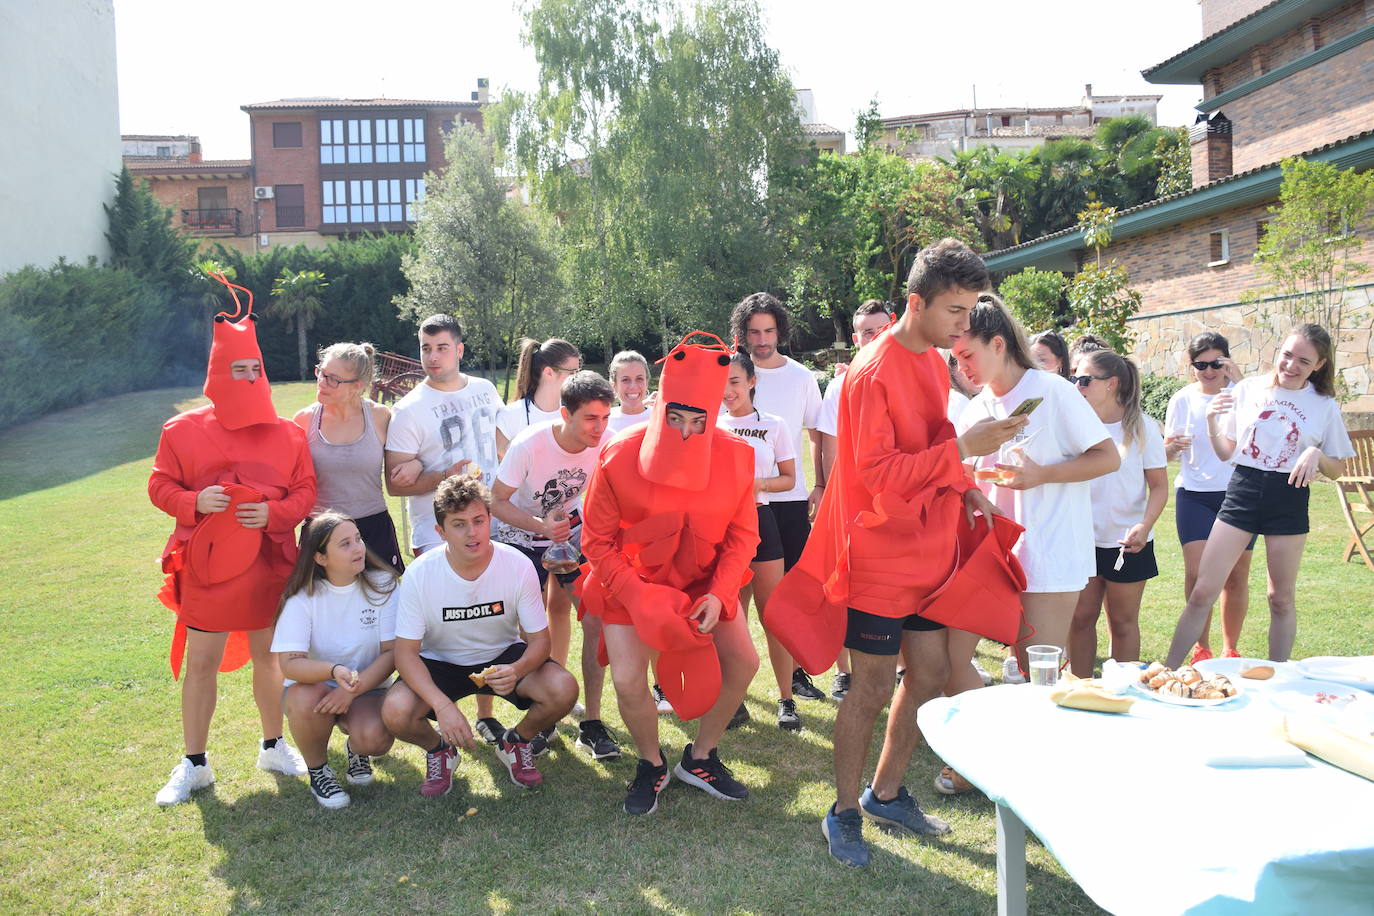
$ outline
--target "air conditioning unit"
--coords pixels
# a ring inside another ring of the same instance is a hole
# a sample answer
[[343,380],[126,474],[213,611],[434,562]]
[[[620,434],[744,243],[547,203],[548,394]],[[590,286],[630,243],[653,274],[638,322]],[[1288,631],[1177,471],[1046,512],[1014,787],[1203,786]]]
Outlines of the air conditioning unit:
[[270,186],[259,186],[254,188],[254,197],[259,200],[270,199],[274,198],[274,189]]

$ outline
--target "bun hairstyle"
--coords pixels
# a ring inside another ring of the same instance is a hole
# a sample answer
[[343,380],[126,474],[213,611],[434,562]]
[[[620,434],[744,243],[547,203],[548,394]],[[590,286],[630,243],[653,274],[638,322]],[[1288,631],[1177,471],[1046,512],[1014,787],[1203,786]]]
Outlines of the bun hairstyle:
[[[286,601],[291,597],[302,592],[308,596],[315,593],[316,585],[326,577],[325,569],[315,560],[317,554],[326,552],[336,529],[341,523],[354,521],[351,517],[334,511],[325,511],[310,519],[307,527],[303,533],[298,557],[283,589],[277,612],[278,618]],[[363,571],[358,574],[357,581],[369,601],[379,601],[389,595],[396,587],[399,573],[369,548],[366,551]]]
[[1056,330],[1047,330],[1038,333],[1030,338],[1031,347],[1037,344],[1045,347],[1051,351],[1059,361],[1060,366],[1056,373],[1066,379],[1071,375],[1070,359],[1067,345],[1062,336]]
[[581,359],[581,353],[575,345],[563,339],[551,338],[541,343],[529,338],[522,338],[519,344],[519,358],[516,376],[516,398],[529,400],[534,398],[544,368],[551,368],[568,359]]
[[1038,365],[1030,356],[1028,343],[1024,331],[1000,299],[992,292],[979,293],[976,304],[970,312],[968,336],[989,344],[993,338],[1002,338],[1006,347],[1006,357],[1022,368],[1027,370],[1038,369]]
[[340,342],[318,350],[318,360],[321,366],[334,358],[346,363],[350,368],[350,375],[360,382],[360,391],[365,392],[370,388],[375,372],[376,349],[370,342],[356,343]]
[[647,359],[637,351],[625,350],[615,354],[608,367],[608,379],[613,383],[618,372],[626,365],[637,363],[644,368],[647,380],[651,378],[651,372]]
[[1122,422],[1123,434],[1122,449],[1127,448],[1143,434],[1144,415],[1141,410],[1141,386],[1139,372],[1133,361],[1107,349],[1100,349],[1087,352],[1080,357],[1097,373],[1116,379],[1115,396],[1118,404],[1124,411]]
[[1192,338],[1187,349],[1189,361],[1197,360],[1200,354],[1214,348],[1219,351],[1226,357],[1230,358],[1229,344],[1226,338],[1216,331],[1205,331]]
[[[1324,327],[1311,323],[1305,323],[1295,326],[1290,332],[1290,336],[1299,336],[1310,342],[1317,351],[1319,359],[1323,361],[1322,366],[1311,373],[1309,380],[1318,394],[1329,397],[1334,397],[1336,393],[1335,380],[1335,351],[1330,335]],[[1273,382],[1277,386],[1277,373]]]

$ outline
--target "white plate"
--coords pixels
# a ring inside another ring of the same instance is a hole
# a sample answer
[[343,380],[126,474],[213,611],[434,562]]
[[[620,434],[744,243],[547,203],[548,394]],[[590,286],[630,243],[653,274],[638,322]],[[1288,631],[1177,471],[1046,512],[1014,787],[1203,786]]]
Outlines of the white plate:
[[1203,699],[1185,698],[1161,693],[1151,689],[1145,684],[1137,681],[1133,686],[1140,693],[1154,700],[1171,705],[1191,707],[1210,707],[1222,705],[1239,699],[1244,693],[1244,688],[1233,681],[1233,685],[1238,692],[1233,696],[1213,699]]
[[[1288,664],[1261,659],[1249,658],[1223,658],[1218,657],[1195,663],[1193,668],[1206,675],[1223,675],[1239,686],[1254,687],[1292,680],[1300,676],[1293,672]],[[1239,671],[1266,664],[1274,669],[1274,674],[1271,678],[1262,680],[1241,677]]]
[[1312,679],[1333,682],[1374,692],[1374,656],[1338,657],[1329,656],[1308,658],[1295,663],[1298,670],[1305,676]]
[[1306,679],[1299,679],[1279,685],[1267,693],[1267,700],[1276,708],[1286,712],[1317,716],[1330,723],[1345,726],[1356,732],[1368,733],[1374,729],[1374,698],[1356,688],[1335,682]]

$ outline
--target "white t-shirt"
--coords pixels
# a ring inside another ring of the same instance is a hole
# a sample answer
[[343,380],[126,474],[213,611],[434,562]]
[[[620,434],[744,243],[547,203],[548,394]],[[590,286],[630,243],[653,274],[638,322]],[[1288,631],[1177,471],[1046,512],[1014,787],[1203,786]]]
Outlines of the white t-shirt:
[[838,416],[839,400],[844,374],[834,378],[827,387],[823,396],[821,409],[817,419],[815,429],[819,432],[832,436],[838,436]]
[[[497,480],[515,489],[511,496],[511,504],[534,516],[544,518],[560,504],[574,521],[575,540],[580,533],[580,511],[583,493],[598,461],[601,447],[586,448],[576,453],[568,453],[555,440],[552,422],[525,428],[511,443],[497,473]],[[497,520],[496,537],[504,543],[532,547],[548,547],[552,542],[533,533]],[[612,436],[609,428],[602,437],[601,446],[609,441]]]
[[[1081,590],[1096,570],[1089,482],[1051,483],[1027,490],[1012,490],[979,480],[979,487],[1006,515],[1027,529],[1013,549],[1028,578],[1027,592],[1064,592]],[[998,399],[987,386],[972,399],[955,426],[959,435],[982,418],[1004,419],[1028,397],[1042,397],[1043,401],[1030,415],[1028,425],[1022,430],[1022,453],[1041,464],[1056,464],[1078,457],[1091,446],[1111,438],[1106,428],[1074,386],[1054,373],[1029,369],[1014,388]],[[992,467],[999,458],[997,453],[976,460],[975,467]]]
[[[1121,456],[1121,464],[1118,470],[1090,481],[1095,543],[1098,548],[1117,548],[1127,530],[1143,521],[1149,492],[1144,477],[1144,470],[1167,467],[1162,434],[1157,423],[1150,417],[1142,415],[1141,434],[1128,447],[1123,449],[1124,430],[1121,421],[1105,424]],[[1152,530],[1148,539],[1154,540]]]
[[[755,366],[756,381],[754,407],[782,418],[792,436],[794,456],[802,455],[802,429],[817,429],[822,402],[819,385],[809,369],[789,357],[784,356],[784,365],[769,369]],[[809,491],[800,467],[793,488],[785,493],[770,494],[773,502],[805,501],[808,497]]]
[[959,418],[970,402],[969,398],[961,392],[951,387],[948,400],[947,411],[947,417],[952,424],[957,424]]
[[518,435],[528,427],[561,420],[561,411],[557,408],[552,411],[545,411],[532,401],[522,398],[502,407],[498,413],[497,428],[506,438],[508,443],[513,442]]
[[418,556],[407,568],[401,580],[395,630],[396,638],[421,640],[420,656],[463,666],[485,665],[521,639],[520,631],[535,633],[546,629],[547,621],[537,574],[530,560],[513,547],[492,541],[493,555],[487,567],[475,580],[469,581],[456,574],[448,560],[446,549],[435,549]]
[[[495,434],[497,413],[502,405],[493,384],[479,377],[467,376],[467,384],[457,391],[440,391],[430,386],[427,379],[396,403],[388,430],[386,448],[390,452],[418,455],[425,472],[442,470],[463,459],[474,461],[482,468],[482,481],[490,487],[497,467]],[[411,544],[413,548],[426,548],[442,543],[435,528],[432,492],[408,497],[411,523]]]
[[[386,595],[371,595],[356,581],[346,586],[336,586],[323,579],[317,579],[312,596],[301,591],[286,600],[276,625],[271,652],[307,652],[310,659],[341,664],[360,672],[375,662],[381,653],[380,644],[395,639],[396,614],[400,589],[396,586]],[[384,583],[387,576],[374,573],[372,581]],[[288,678],[283,683],[289,686],[296,682]]]
[[1318,394],[1309,381],[1301,390],[1292,391],[1272,385],[1272,375],[1245,378],[1233,388],[1234,407],[1221,417],[1220,431],[1237,443],[1231,463],[1274,472],[1291,472],[1298,458],[1308,447],[1317,446],[1327,457],[1339,459],[1353,457],[1354,453],[1338,404],[1334,398]]
[[620,405],[612,409],[608,424],[608,428],[613,435],[627,429],[648,421],[652,415],[652,410],[647,407],[638,414],[629,415],[622,413]]
[[1165,436],[1190,433],[1192,437],[1191,446],[1179,453],[1180,469],[1175,479],[1175,487],[1195,492],[1225,492],[1233,472],[1233,466],[1217,457],[1208,434],[1206,411],[1215,395],[1204,394],[1198,384],[1190,384],[1177,392],[1171,399],[1166,410]]
[[[778,462],[795,459],[796,455],[792,452],[793,443],[785,422],[775,415],[755,411],[737,418],[727,412],[719,415],[718,424],[742,437],[754,450],[754,478],[770,477],[778,474]],[[756,494],[756,502],[765,506],[775,494],[761,492]]]

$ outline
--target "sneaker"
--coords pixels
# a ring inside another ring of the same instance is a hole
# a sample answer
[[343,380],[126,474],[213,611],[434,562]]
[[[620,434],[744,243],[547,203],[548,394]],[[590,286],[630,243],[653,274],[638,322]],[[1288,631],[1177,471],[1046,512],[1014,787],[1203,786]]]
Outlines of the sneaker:
[[828,843],[830,855],[849,867],[866,867],[870,860],[870,854],[862,835],[862,817],[857,809],[847,809],[842,812],[837,812],[833,804],[822,821],[822,832]]
[[590,719],[584,721],[580,724],[577,746],[588,751],[594,759],[615,759],[621,756],[622,751],[600,719]]
[[974,670],[978,675],[984,687],[991,686],[993,682],[992,675],[975,659],[971,659],[971,664]]
[[905,673],[905,668],[898,667],[895,676],[895,686],[901,686]]
[[368,785],[372,783],[374,778],[372,765],[370,759],[367,755],[355,754],[347,741],[345,747],[347,757],[346,778],[348,783],[354,785]]
[[836,673],[832,686],[831,697],[838,701],[842,701],[849,691],[851,680],[851,675],[847,673]]
[[259,769],[276,772],[290,776],[298,776],[305,775],[308,769],[301,755],[286,742],[284,738],[279,738],[273,747],[260,750],[257,763]]
[[790,731],[799,731],[802,727],[801,720],[796,708],[795,699],[781,699],[778,704],[777,723],[780,728]]
[[1196,663],[1214,658],[1214,656],[1210,649],[1196,644],[1195,645],[1189,664],[1191,665]]
[[506,731],[505,726],[494,717],[487,717],[477,719],[475,728],[477,735],[488,744],[494,746],[498,745],[501,737]]
[[428,798],[437,798],[448,794],[452,787],[452,775],[458,759],[457,749],[446,744],[442,749],[426,753],[426,777],[420,788],[421,795]]
[[156,804],[160,806],[170,806],[187,801],[192,792],[209,786],[214,783],[215,777],[212,769],[208,763],[198,767],[184,757],[169,774],[168,782],[156,794]]
[[308,770],[310,790],[316,801],[323,807],[330,809],[339,809],[350,805],[350,798],[338,782],[336,774],[331,767],[326,764],[316,770]]
[[545,755],[550,750],[553,740],[557,738],[557,732],[555,726],[551,726],[541,731],[530,741],[532,755],[537,758]]
[[826,698],[826,694],[815,686],[806,672],[801,668],[795,668],[792,677],[792,691],[795,697],[811,700],[822,700]]
[[658,714],[670,714],[674,712],[673,707],[666,697],[658,684],[652,685],[652,694]]
[[642,758],[638,760],[635,776],[629,785],[623,808],[627,814],[641,815],[654,813],[657,809],[659,796],[671,779],[665,760],[658,766],[654,766]]
[[574,705],[565,718],[576,718],[580,719],[586,716],[586,709],[583,703],[579,701],[574,703]]
[[726,729],[729,730],[737,728],[750,721],[751,721],[751,716],[745,704],[741,702],[740,706],[727,724]]
[[693,745],[689,743],[684,749],[681,761],[674,770],[675,775],[685,783],[701,789],[711,795],[722,800],[737,801],[745,799],[748,795],[748,789],[735,778],[727,766],[719,759],[717,749],[711,749],[707,758],[697,759],[692,754]]
[[542,775],[535,766],[532,748],[532,741],[523,740],[513,728],[506,732],[497,747],[497,756],[505,764],[512,783],[523,788],[536,788],[542,784]]
[[1226,650],[1222,653],[1224,658],[1238,658],[1242,657],[1238,651],[1232,650]]
[[900,788],[896,797],[886,802],[880,801],[870,785],[865,790],[860,799],[860,808],[864,816],[883,824],[904,829],[921,836],[939,836],[949,833],[951,828],[946,822],[924,813],[914,797],[910,795],[904,786]]
[[1027,679],[1020,669],[1015,655],[1010,655],[1003,661],[1003,684],[1022,684],[1027,683]]

